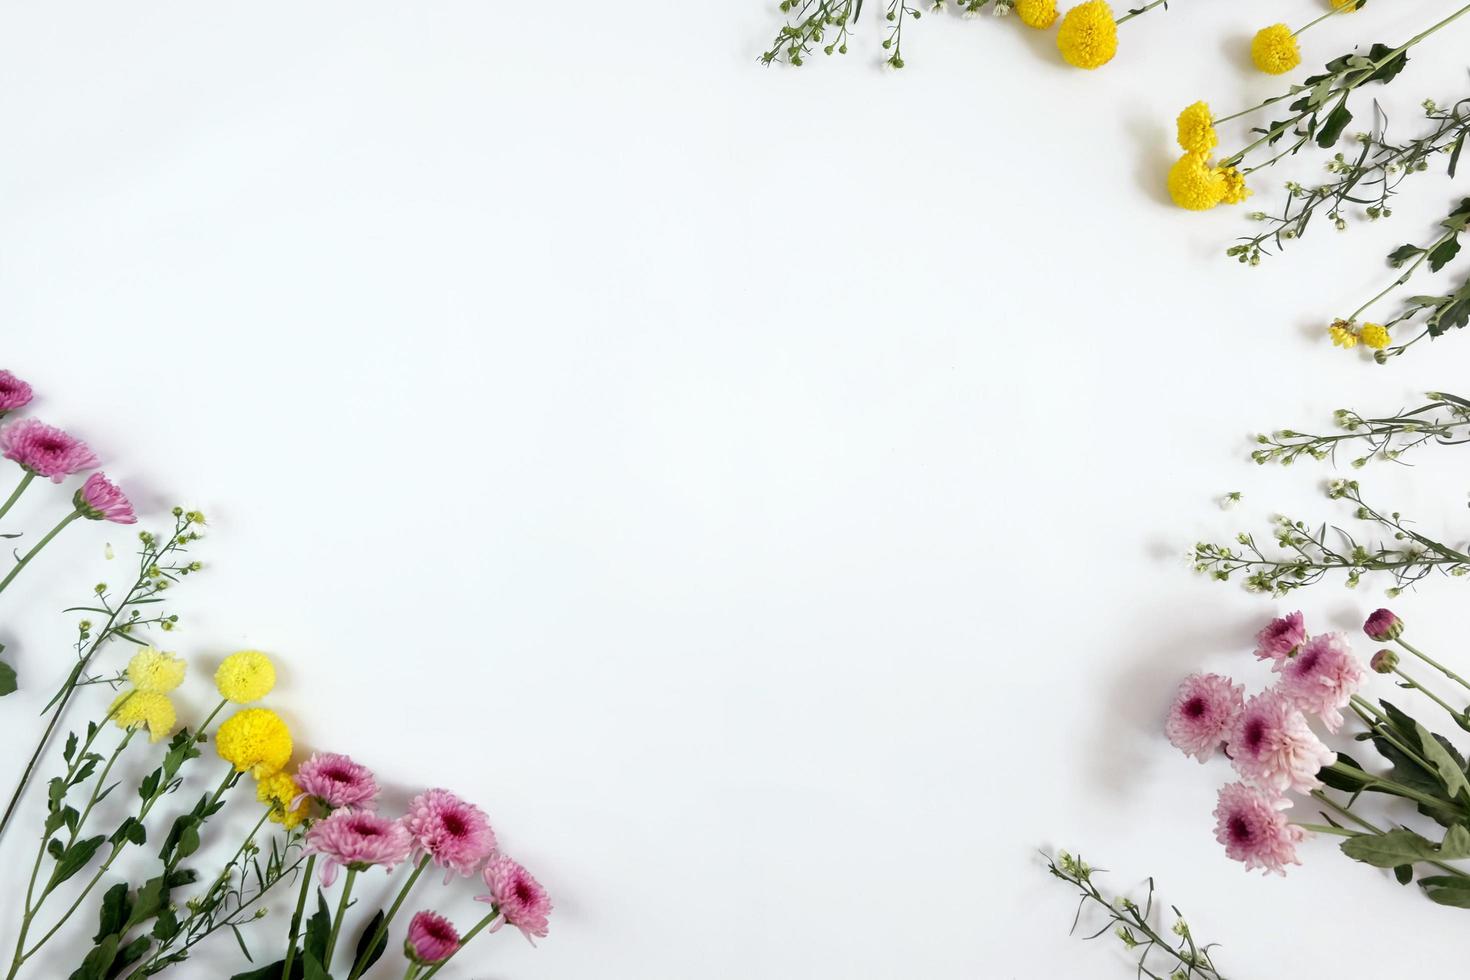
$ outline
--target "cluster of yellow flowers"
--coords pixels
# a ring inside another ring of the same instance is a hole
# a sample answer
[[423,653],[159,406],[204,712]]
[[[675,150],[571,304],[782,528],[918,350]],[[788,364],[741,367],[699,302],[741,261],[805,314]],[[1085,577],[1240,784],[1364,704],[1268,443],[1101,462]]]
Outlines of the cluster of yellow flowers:
[[1232,165],[1217,166],[1210,161],[1211,151],[1219,144],[1209,106],[1203,102],[1197,102],[1182,110],[1177,121],[1177,140],[1184,153],[1170,169],[1167,182],[1171,199],[1181,207],[1193,210],[1208,210],[1222,203],[1237,204],[1249,197],[1251,193],[1245,182],[1244,174]]
[[145,728],[151,742],[157,742],[171,734],[176,724],[176,710],[168,694],[181,685],[186,672],[186,662],[170,653],[146,645],[131,658],[125,675],[132,686],[115,699],[108,713],[117,725],[126,730]]
[[1347,349],[1352,349],[1360,343],[1373,350],[1383,350],[1392,343],[1391,335],[1387,328],[1380,324],[1368,322],[1359,327],[1352,321],[1337,319],[1328,328],[1328,333],[1334,345]]
[[[1086,69],[1095,69],[1109,62],[1115,55],[1118,47],[1117,24],[1107,0],[1087,0],[1065,13],[1058,30],[1057,43],[1063,58],[1071,65]],[[1015,11],[1023,24],[1034,29],[1048,30],[1058,19],[1057,0],[1016,0]]]

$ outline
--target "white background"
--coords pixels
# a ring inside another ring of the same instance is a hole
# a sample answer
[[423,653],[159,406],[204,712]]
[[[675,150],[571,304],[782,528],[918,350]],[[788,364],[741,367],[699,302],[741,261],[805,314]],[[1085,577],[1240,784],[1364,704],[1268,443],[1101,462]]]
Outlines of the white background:
[[[273,651],[283,670],[273,704],[293,723],[301,749],[345,750],[380,771],[393,807],[419,786],[445,785],[487,807],[504,842],[555,894],[552,934],[538,949],[501,934],[444,976],[510,978],[962,978],[1132,975],[1114,949],[1067,938],[1072,900],[1041,871],[1038,848],[1081,848],[1122,889],[1153,873],[1235,977],[1402,973],[1406,934],[1426,970],[1462,962],[1466,912],[1439,908],[1315,840],[1288,879],[1249,877],[1212,840],[1214,794],[1228,770],[1185,761],[1157,733],[1173,685],[1191,669],[1227,670],[1260,687],[1250,637],[1277,605],[1192,576],[1180,555],[1200,536],[1223,541],[1282,507],[1318,521],[1349,516],[1318,494],[1327,466],[1258,470],[1244,458],[1257,428],[1329,426],[1331,409],[1394,410],[1466,377],[1470,338],[1451,337],[1385,368],[1325,345],[1321,328],[1387,281],[1381,256],[1399,242],[1427,240],[1455,195],[1441,172],[1412,180],[1392,222],[1336,234],[1326,226],[1258,270],[1241,269],[1220,253],[1248,225],[1242,208],[1186,215],[1162,198],[1176,111],[1199,97],[1228,113],[1280,89],[1244,65],[1249,34],[1275,17],[1304,23],[1315,4],[1174,4],[1126,26],[1117,62],[1090,75],[1060,65],[1051,39],[1008,21],[927,16],[907,29],[903,73],[880,71],[873,0],[848,55],[792,71],[755,62],[780,20],[770,4],[355,3],[9,3],[0,18],[0,293],[5,365],[37,385],[36,414],[87,437],[156,525],[174,500],[208,511],[207,574],[176,593],[186,621],[169,646],[194,659],[183,713],[207,708],[212,664],[243,644]],[[97,580],[121,580],[126,531],[72,530],[6,596],[1,634],[26,689],[0,706],[5,744],[27,743],[43,696],[66,670],[71,605]],[[1368,470],[1364,489],[1457,539],[1465,532],[1463,465],[1431,450],[1417,472]],[[1463,94],[1466,25],[1440,35],[1385,94],[1399,136],[1417,131],[1417,102]],[[1400,41],[1445,5],[1420,3],[1327,23],[1303,38],[1311,64],[1360,41]],[[1453,657],[1464,586],[1436,580],[1395,604],[1424,642]],[[1326,585],[1298,597],[1316,628],[1354,628],[1381,598],[1382,581],[1354,593]],[[1306,161],[1260,178],[1254,206],[1278,207],[1280,180],[1319,173]],[[52,490],[33,490],[15,515],[36,526],[65,506]],[[217,976],[240,962],[225,938],[182,976]],[[416,898],[470,921],[470,887]],[[29,861],[36,800],[2,860]],[[0,949],[13,937],[15,877],[5,881]],[[257,946],[280,946],[277,915],[255,930]],[[1231,514],[1214,503],[1228,489],[1247,493]],[[64,975],[70,954],[29,974]]]

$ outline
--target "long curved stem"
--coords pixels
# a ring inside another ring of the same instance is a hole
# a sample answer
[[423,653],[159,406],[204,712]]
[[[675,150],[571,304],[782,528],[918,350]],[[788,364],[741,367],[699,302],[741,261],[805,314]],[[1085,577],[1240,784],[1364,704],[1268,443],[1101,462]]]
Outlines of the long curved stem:
[[4,591],[37,554],[67,526],[82,516],[82,512],[78,510],[73,510],[36,543],[16,564],[6,576],[0,580],[0,592]]
[[330,967],[342,924],[348,909],[350,895],[358,872],[350,867],[346,874],[342,891],[324,952],[323,961],[324,968],[330,971]]
[[35,478],[36,474],[28,469],[15,489],[0,507],[0,519],[3,519]]

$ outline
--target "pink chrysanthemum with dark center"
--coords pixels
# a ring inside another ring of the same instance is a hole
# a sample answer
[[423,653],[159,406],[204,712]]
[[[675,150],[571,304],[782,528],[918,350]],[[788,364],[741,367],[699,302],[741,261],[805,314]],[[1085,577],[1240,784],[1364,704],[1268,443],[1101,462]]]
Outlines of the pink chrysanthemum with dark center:
[[435,964],[445,960],[457,952],[460,944],[459,933],[448,919],[432,911],[424,910],[415,914],[410,922],[405,943],[405,954],[413,961],[422,964]]
[[1336,755],[1321,742],[1311,730],[1304,715],[1278,691],[1267,691],[1253,697],[1247,702],[1228,739],[1227,750],[1237,771],[1247,780],[1264,789],[1279,793],[1289,789],[1305,793],[1321,786],[1317,776],[1319,770],[1335,761]]
[[1243,687],[1232,683],[1228,678],[1214,674],[1192,674],[1181,683],[1166,720],[1165,733],[1171,743],[1187,755],[1195,756],[1202,763],[1209,759],[1224,741],[1243,708]]
[[1280,669],[1283,662],[1290,658],[1307,639],[1302,612],[1298,611],[1273,620],[1257,634],[1257,645],[1255,654],[1260,660],[1274,660],[1274,669]]
[[1364,625],[1364,632],[1372,639],[1378,642],[1385,642],[1396,639],[1403,632],[1403,624],[1401,619],[1389,609],[1380,608],[1369,616]]
[[0,370],[0,414],[25,406],[33,399],[33,391],[31,386],[7,370]]
[[1245,864],[1247,869],[1261,868],[1265,873],[1285,874],[1285,865],[1301,863],[1296,854],[1296,846],[1306,835],[1304,830],[1288,821],[1284,812],[1291,805],[1286,799],[1238,782],[1226,785],[1220,790],[1216,811],[1216,838],[1225,848],[1227,856]]
[[1277,688],[1291,704],[1302,711],[1319,717],[1329,732],[1338,732],[1344,720],[1340,710],[1347,705],[1360,686],[1366,672],[1352,655],[1348,639],[1343,633],[1330,633],[1312,638],[1298,653],[1281,667],[1281,676]]
[[0,454],[16,462],[27,471],[59,483],[70,475],[96,466],[98,461],[95,455],[84,443],[61,430],[34,419],[20,419],[0,430]]
[[407,859],[413,845],[412,837],[400,822],[387,819],[366,811],[341,809],[314,823],[306,836],[306,852],[324,858],[321,871],[322,886],[331,886],[340,867],[361,871],[376,865],[389,869]]
[[371,808],[379,790],[374,775],[368,768],[357,763],[345,755],[333,753],[315,753],[298,768],[295,778],[304,796],[314,797],[330,808]]
[[102,473],[97,472],[90,475],[74,495],[73,504],[86,517],[93,520],[105,520],[121,524],[134,524],[137,519],[131,503],[125,494]]
[[[476,896],[476,900],[489,903],[499,911],[503,922],[520,929],[527,938],[547,936],[552,905],[546,891],[524,867],[504,855],[494,855],[487,862],[482,873],[489,895]],[[502,922],[497,922],[492,931],[500,926]]]
[[429,855],[436,864],[450,872],[471,876],[496,849],[496,838],[486,814],[476,806],[461,799],[445,789],[431,789],[417,796],[410,804],[404,822],[413,836],[418,850]]

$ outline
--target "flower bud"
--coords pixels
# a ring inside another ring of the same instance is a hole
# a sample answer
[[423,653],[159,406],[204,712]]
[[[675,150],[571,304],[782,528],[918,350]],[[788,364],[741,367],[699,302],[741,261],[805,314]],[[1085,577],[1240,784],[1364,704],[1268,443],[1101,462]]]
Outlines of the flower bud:
[[1404,626],[1403,621],[1391,611],[1385,608],[1380,608],[1371,614],[1366,621],[1363,628],[1366,635],[1377,642],[1385,642],[1397,639],[1402,634]]
[[1382,674],[1392,673],[1398,665],[1399,659],[1394,651],[1387,649],[1381,649],[1370,659],[1370,667],[1376,672]]

